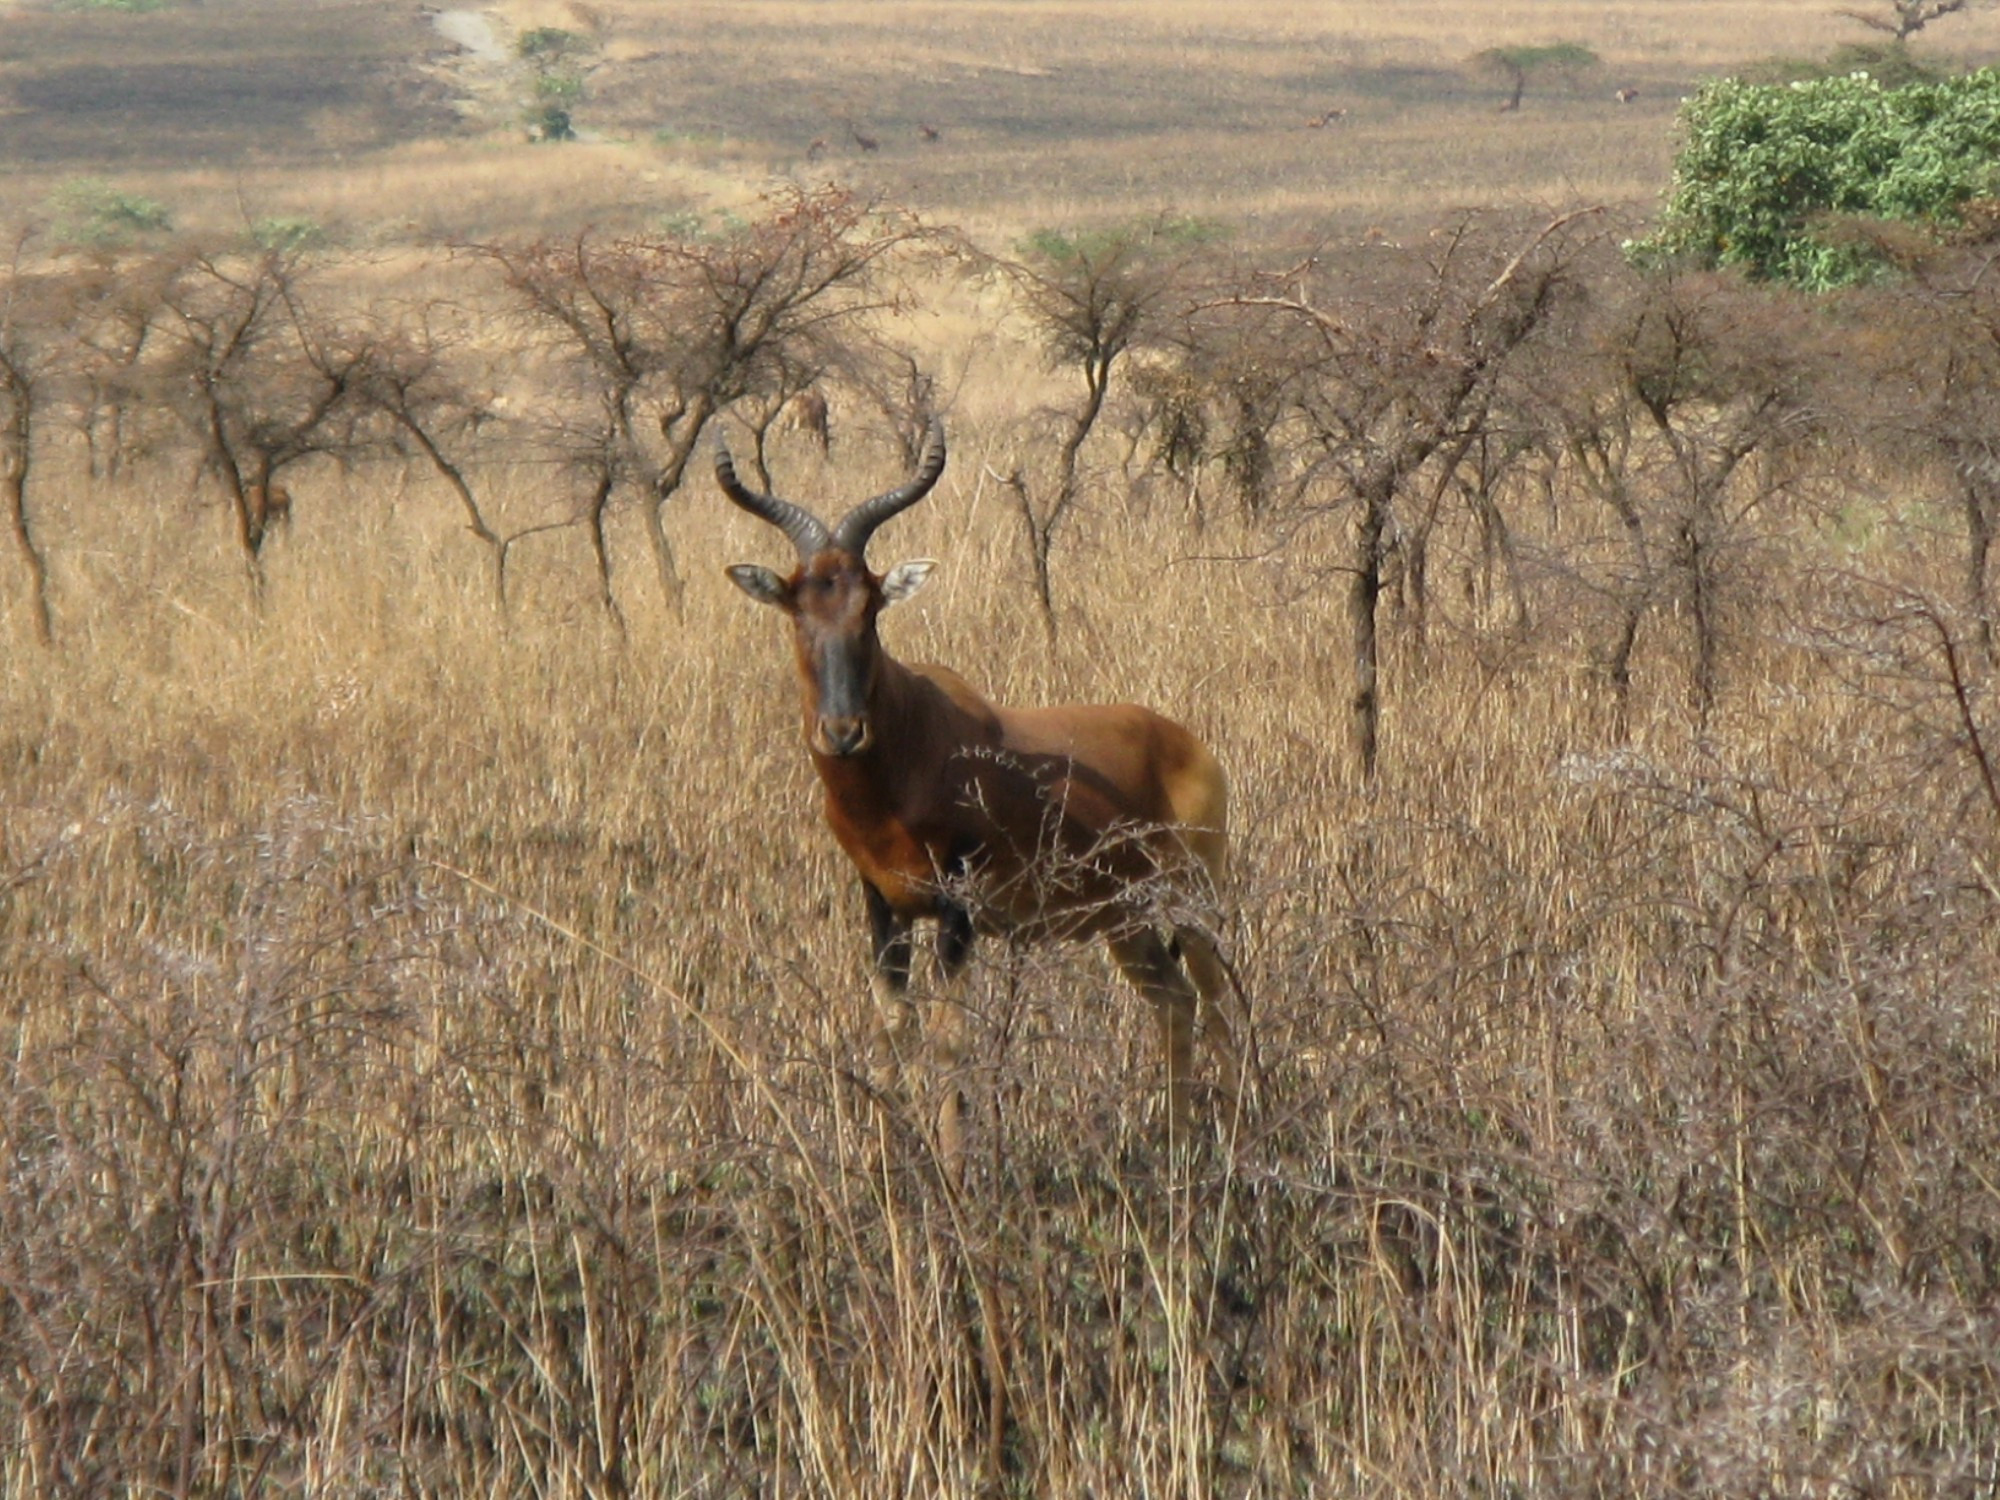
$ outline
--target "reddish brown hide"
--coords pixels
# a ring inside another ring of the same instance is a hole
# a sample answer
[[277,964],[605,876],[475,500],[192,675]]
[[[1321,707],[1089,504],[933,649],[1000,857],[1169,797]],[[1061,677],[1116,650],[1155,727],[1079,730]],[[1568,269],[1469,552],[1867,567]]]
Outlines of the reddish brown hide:
[[1026,939],[1103,937],[1123,972],[1159,1014],[1173,1119],[1187,1121],[1193,1033],[1200,1010],[1223,1058],[1229,1095],[1238,1087],[1236,1045],[1221,1006],[1230,981],[1210,929],[1226,861],[1227,788],[1220,764],[1191,732],[1146,708],[1129,704],[1010,709],[991,704],[950,668],[896,662],[879,641],[879,614],[921,587],[934,564],[909,562],[876,576],[864,561],[867,541],[879,524],[926,496],[943,471],[946,452],[942,429],[934,423],[916,476],[857,507],[830,529],[803,507],[751,490],[738,479],[726,448],[717,444],[717,480],[733,502],[786,532],[799,556],[789,577],[751,564],[729,569],[739,588],[790,618],[809,750],[823,786],[827,823],[861,875],[873,930],[876,993],[893,1014],[888,1039],[899,1051],[915,1029],[906,1001],[913,922],[937,920],[939,966],[948,980],[968,957],[974,931],[1004,931]]

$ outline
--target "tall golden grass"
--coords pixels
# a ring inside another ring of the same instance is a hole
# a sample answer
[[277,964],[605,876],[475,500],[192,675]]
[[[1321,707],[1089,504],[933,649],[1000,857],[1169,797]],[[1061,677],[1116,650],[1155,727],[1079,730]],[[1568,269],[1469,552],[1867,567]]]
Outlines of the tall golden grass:
[[[878,538],[878,554],[942,558],[931,588],[886,621],[893,651],[954,664],[997,699],[1138,699],[1182,719],[1214,745],[1233,777],[1236,856],[1229,948],[1254,1006],[1259,1070],[1246,1115],[1184,1155],[1164,1150],[1151,1020],[1094,953],[982,946],[969,982],[972,1141],[962,1179],[939,1166],[922,1102],[872,1091],[861,901],[818,816],[778,626],[727,588],[721,564],[772,555],[771,536],[695,484],[670,514],[689,585],[679,614],[655,595],[636,521],[613,535],[623,626],[597,608],[586,542],[570,528],[522,544],[504,625],[450,495],[383,466],[303,480],[257,597],[186,454],[104,481],[53,443],[35,500],[55,569],[56,649],[37,648],[10,555],[0,580],[0,1495],[1982,1495],[2000,1484],[2000,1079],[1992,668],[1957,611],[1954,542],[1907,475],[1843,474],[1753,558],[1712,712],[1693,711],[1682,620],[1654,610],[1623,705],[1594,668],[1608,607],[1569,564],[1604,547],[1587,507],[1535,495],[1516,506],[1532,622],[1511,627],[1469,529],[1438,532],[1426,633],[1390,613],[1383,765],[1370,784],[1349,763],[1337,526],[1273,530],[1119,467],[1115,438],[1093,445],[1088,503],[1056,552],[1059,637],[1046,643],[1004,488],[1024,414],[1057,393],[986,308],[949,298],[923,315],[952,403],[954,462],[937,494]],[[1422,233],[1436,204],[1496,195],[1645,199],[1663,177],[1674,89],[1706,68],[1847,36],[1818,3],[1362,5],[639,5],[509,7],[514,23],[598,26],[618,47],[595,96],[609,142],[541,151],[498,118],[483,138],[147,176],[190,224],[306,212],[365,246],[732,210],[843,114],[929,121],[941,97],[985,112],[835,170],[993,236],[1137,208]],[[1462,63],[1483,46],[1578,39],[1643,88],[1633,109],[1561,91],[1502,121]],[[781,439],[778,486],[815,504],[875,491],[893,464],[863,420],[837,421],[833,460]],[[481,492],[519,524],[565,511],[555,475],[494,465]],[[1336,137],[1295,121],[1373,77]],[[1969,12],[1934,35],[1975,55],[2000,21]],[[70,169],[0,184],[15,220]]]
[[[595,608],[583,544],[560,532],[523,561],[512,626],[496,623],[448,497],[370,470],[302,495],[255,604],[216,514],[167,478],[65,483],[53,516],[61,647],[36,651],[20,618],[0,684],[0,928],[6,947],[0,1492],[685,1494],[1978,1493],[1995,1475],[1995,1029],[1991,802],[1910,598],[1830,578],[1817,542],[1794,551],[1733,643],[1725,702],[1698,727],[1670,621],[1658,622],[1624,727],[1586,665],[1577,614],[1551,608],[1525,639],[1488,626],[1471,538],[1453,544],[1425,649],[1399,634],[1382,776],[1363,788],[1345,761],[1337,609],[1308,545],[1259,558],[1261,534],[1219,515],[1198,533],[1171,488],[1102,482],[1058,562],[1061,636],[1044,645],[1015,528],[981,462],[1034,389],[1010,369],[996,388],[974,371],[947,481],[877,547],[944,559],[937,582],[886,624],[895,652],[953,662],[999,698],[1138,698],[1186,720],[1217,747],[1236,784],[1235,959],[1254,1002],[1261,1073],[1250,1113],[1200,1153],[1163,1154],[1150,1020],[1094,954],[983,949],[971,984],[973,1137],[963,1183],[938,1167],[920,1104],[870,1092],[860,900],[817,818],[782,641],[720,578],[719,564],[770,553],[770,536],[697,487],[674,516],[691,574],[682,616],[652,599],[639,536],[623,537],[624,631]],[[776,455],[783,487],[817,501],[879,488],[890,461],[852,431],[826,466],[799,445]],[[1906,520],[1898,589],[1927,582],[1917,510]],[[547,503],[529,472],[510,502]]]

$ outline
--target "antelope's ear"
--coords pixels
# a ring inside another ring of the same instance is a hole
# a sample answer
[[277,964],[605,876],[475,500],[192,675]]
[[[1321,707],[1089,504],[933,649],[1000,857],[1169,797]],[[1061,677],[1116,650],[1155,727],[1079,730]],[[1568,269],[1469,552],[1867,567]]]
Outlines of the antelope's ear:
[[917,559],[898,564],[883,578],[882,589],[885,606],[897,603],[914,596],[925,584],[937,563],[930,559]]
[[769,568],[752,564],[737,564],[726,568],[728,576],[747,595],[758,602],[781,608],[788,607],[790,600],[790,592],[786,581]]

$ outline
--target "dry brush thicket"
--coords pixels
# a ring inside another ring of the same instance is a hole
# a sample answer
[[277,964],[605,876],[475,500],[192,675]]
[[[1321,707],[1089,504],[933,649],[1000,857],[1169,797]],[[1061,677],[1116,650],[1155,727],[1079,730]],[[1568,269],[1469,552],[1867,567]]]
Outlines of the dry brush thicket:
[[[2000,806],[1986,566],[1995,473],[1985,445],[2000,306],[1974,246],[1933,251],[1904,283],[1809,309],[1724,280],[1629,273],[1596,218],[1459,225],[1418,252],[1327,250],[1265,270],[1161,236],[1007,256],[1037,286],[918,227],[823,200],[788,203],[729,241],[484,245],[419,266],[323,266],[236,252],[77,270],[18,260],[0,372],[15,539],[1,736],[0,1493],[1982,1495],[2000,1477],[2000,1054],[1994,912]],[[945,484],[880,540],[945,565],[887,635],[1010,701],[1132,697],[1185,719],[1231,767],[1238,823],[1231,953],[1255,1009],[1256,1087],[1197,1150],[1163,1149],[1149,1020],[1093,955],[984,949],[967,992],[972,1139],[962,1177],[939,1168],[921,1103],[871,1092],[860,898],[817,821],[782,641],[718,576],[770,542],[709,491],[696,429],[728,419],[776,489],[819,504],[875,492],[937,408],[955,436]],[[922,318],[950,305],[1040,341],[924,345]],[[805,388],[828,397],[826,430],[783,418]]]

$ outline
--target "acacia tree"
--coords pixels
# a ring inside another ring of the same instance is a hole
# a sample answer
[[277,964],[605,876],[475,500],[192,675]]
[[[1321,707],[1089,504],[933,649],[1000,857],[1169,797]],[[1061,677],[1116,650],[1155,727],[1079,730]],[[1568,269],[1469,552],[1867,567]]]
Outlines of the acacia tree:
[[1474,62],[1480,69],[1501,74],[1509,82],[1510,94],[1500,107],[1505,112],[1519,109],[1530,75],[1556,74],[1572,76],[1597,65],[1599,58],[1588,47],[1573,43],[1555,43],[1540,45],[1508,45],[1488,49],[1476,55]]
[[682,585],[663,517],[712,419],[738,402],[757,402],[773,416],[787,397],[838,366],[840,352],[870,315],[894,305],[885,283],[889,257],[923,233],[914,223],[885,218],[844,190],[794,190],[748,227],[717,240],[603,236],[587,230],[568,240],[516,245],[484,243],[466,249],[494,267],[516,314],[561,372],[565,404],[547,423],[547,443],[587,485],[584,517],[592,538],[602,603],[617,617],[604,517],[613,498],[626,490],[636,494],[661,589],[677,608]]
[[1842,9],[1839,14],[1876,31],[1888,34],[1898,46],[1906,44],[1909,38],[1924,29],[1935,20],[1967,9],[1971,0],[1882,0],[1877,10]]
[[160,255],[119,258],[105,251],[72,268],[67,275],[72,293],[70,319],[75,379],[73,419],[85,442],[92,476],[115,477],[148,439],[148,423],[133,420],[135,412],[143,411],[146,394],[143,371],[155,333],[164,281],[172,269],[172,261]]
[[1630,381],[1621,377],[1614,340],[1595,331],[1558,357],[1546,361],[1542,386],[1546,423],[1559,455],[1560,472],[1573,492],[1594,500],[1608,511],[1615,524],[1610,563],[1595,565],[1588,546],[1567,547],[1561,565],[1591,592],[1608,600],[1617,614],[1612,642],[1601,652],[1601,665],[1622,717],[1629,706],[1633,661],[1642,627],[1654,604],[1659,579],[1649,506],[1642,501],[1650,486],[1648,471],[1654,452]]
[[1523,239],[1501,239],[1468,221],[1411,280],[1393,288],[1319,269],[1294,273],[1295,288],[1275,294],[1250,293],[1234,299],[1238,306],[1280,310],[1309,328],[1313,344],[1296,381],[1296,398],[1315,472],[1334,481],[1339,493],[1331,504],[1352,516],[1347,602],[1353,681],[1349,729],[1362,774],[1373,778],[1380,752],[1380,609],[1390,565],[1408,525],[1398,508],[1428,468],[1435,484],[1448,483],[1488,420],[1503,374],[1550,320],[1576,249],[1569,227],[1594,209],[1559,216]]
[[448,487],[458,502],[467,530],[486,552],[492,603],[504,620],[508,610],[507,568],[512,545],[539,525],[502,536],[487,519],[462,451],[496,417],[491,402],[469,385],[453,361],[464,341],[437,326],[434,307],[410,309],[402,318],[373,326],[364,333],[353,391],[365,415],[385,431],[385,442],[398,453],[419,455]]
[[1146,446],[1144,462],[1187,486],[1190,510],[1198,528],[1206,522],[1205,487],[1212,471],[1246,519],[1260,519],[1275,499],[1287,466],[1285,426],[1291,403],[1290,383],[1300,363],[1283,350],[1295,320],[1230,305],[1224,288],[1241,277],[1219,268],[1204,291],[1194,289],[1187,317],[1167,332],[1165,348],[1145,351],[1127,368],[1127,385],[1136,406],[1127,427],[1127,472]]
[[45,647],[54,644],[48,566],[37,541],[29,507],[29,486],[40,421],[49,407],[65,351],[63,322],[57,301],[63,289],[52,277],[23,275],[22,254],[28,241],[25,235],[17,243],[0,295],[0,497],[4,497],[10,530],[29,579],[29,602],[38,641]]
[[163,283],[155,347],[145,368],[152,386],[199,444],[205,471],[220,482],[233,515],[235,536],[254,585],[262,586],[262,549],[289,509],[278,481],[287,470],[317,456],[349,457],[359,445],[355,384],[364,367],[363,348],[352,343],[316,341],[314,320],[302,309],[307,262],[302,251],[281,248],[247,251],[198,248],[177,257]]
[[1750,580],[1761,540],[1777,535],[1775,508],[1810,479],[1817,445],[1829,433],[1818,325],[1796,295],[1714,274],[1633,277],[1605,298],[1590,329],[1566,356],[1570,377],[1551,380],[1551,404],[1577,489],[1610,509],[1623,558],[1601,583],[1616,603],[1620,621],[1603,663],[1622,710],[1627,703],[1641,626],[1663,608],[1686,624],[1691,650],[1689,685],[1693,706],[1704,718],[1717,702],[1730,623],[1755,603]]
[[1056,534],[1070,517],[1084,490],[1081,454],[1103,417],[1117,367],[1133,350],[1159,340],[1189,298],[1190,267],[1206,239],[1201,226],[1166,218],[1082,236],[1046,232],[1031,239],[1018,259],[991,260],[1011,286],[1052,367],[1077,374],[1082,384],[1073,403],[1040,414],[1055,425],[1057,442],[1054,482],[1041,491],[1016,463],[1005,478],[1022,520],[1045,629],[1052,643],[1057,635],[1051,560]]
[[2000,291],[1992,276],[1994,244],[1983,240],[1925,246],[1909,258],[1909,277],[1850,293],[1841,320],[1848,333],[1830,393],[1876,451],[1902,469],[1941,480],[1963,523],[1962,606],[1973,623],[1974,641],[1991,657],[1999,652],[1990,583],[1991,559],[2000,530]]

